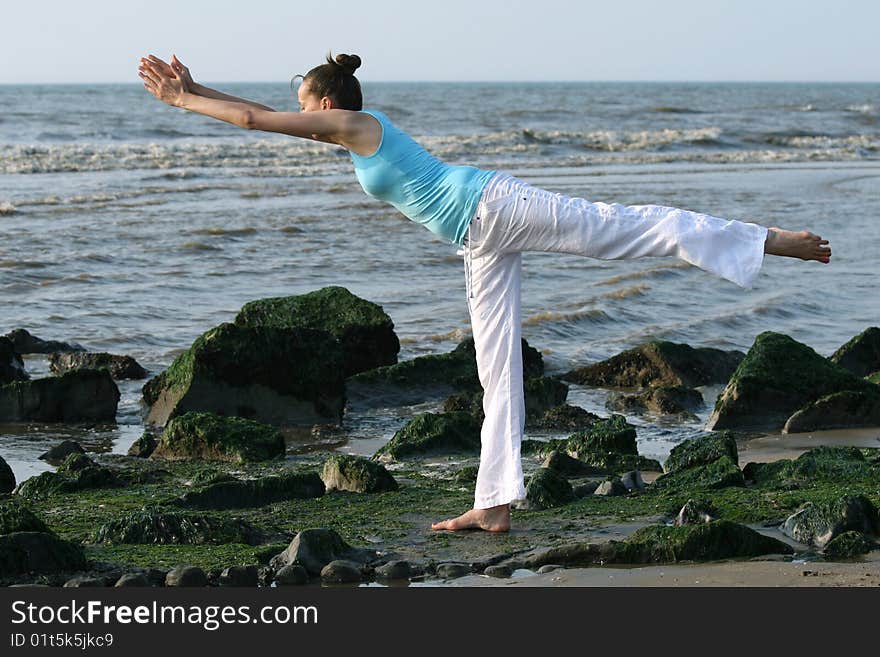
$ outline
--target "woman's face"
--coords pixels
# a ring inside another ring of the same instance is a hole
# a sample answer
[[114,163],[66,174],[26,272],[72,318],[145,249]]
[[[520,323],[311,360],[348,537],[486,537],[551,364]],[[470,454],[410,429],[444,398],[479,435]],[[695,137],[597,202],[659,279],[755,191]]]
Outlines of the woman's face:
[[327,108],[324,99],[317,98],[317,95],[311,92],[309,83],[306,80],[299,85],[297,92],[298,101],[301,112],[305,112],[321,110]]

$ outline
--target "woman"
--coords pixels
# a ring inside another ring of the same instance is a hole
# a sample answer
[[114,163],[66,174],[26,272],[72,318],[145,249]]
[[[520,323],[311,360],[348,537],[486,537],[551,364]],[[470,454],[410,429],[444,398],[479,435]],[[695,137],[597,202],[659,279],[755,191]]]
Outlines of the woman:
[[519,450],[525,417],[520,332],[520,272],[522,251],[548,251],[577,254],[602,259],[624,259],[651,256],[675,256],[749,289],[762,266],[764,253],[829,263],[831,252],[827,241],[807,231],[793,232],[656,205],[629,206],[591,202],[541,190],[502,172],[443,164],[401,131],[381,112],[362,109],[361,89],[354,74],[361,58],[342,54],[307,72],[298,90],[299,113],[283,112],[195,84],[187,68],[174,55],[169,65],[153,55],[141,60],[139,73],[147,90],[165,103],[216,118],[238,126],[338,144],[350,152],[358,179],[367,194],[391,203],[405,215],[464,249],[467,298],[475,345],[479,378],[484,391],[484,419],[474,508],[458,517],[431,524],[434,530],[477,528],[489,531],[508,531],[510,524],[509,502],[525,497]]

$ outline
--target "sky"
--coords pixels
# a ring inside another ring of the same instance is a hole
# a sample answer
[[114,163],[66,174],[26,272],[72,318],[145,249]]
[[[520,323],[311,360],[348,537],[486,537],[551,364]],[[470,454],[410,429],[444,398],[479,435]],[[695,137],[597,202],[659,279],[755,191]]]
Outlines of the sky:
[[206,1],[130,0],[8,0],[1,9],[0,83],[69,83],[140,82],[136,72],[138,58],[151,52],[167,60],[173,51],[189,67],[198,82],[284,81],[321,63],[327,51],[359,54],[364,63],[357,76],[363,81],[651,81],[880,81],[880,0],[464,0],[216,0]]

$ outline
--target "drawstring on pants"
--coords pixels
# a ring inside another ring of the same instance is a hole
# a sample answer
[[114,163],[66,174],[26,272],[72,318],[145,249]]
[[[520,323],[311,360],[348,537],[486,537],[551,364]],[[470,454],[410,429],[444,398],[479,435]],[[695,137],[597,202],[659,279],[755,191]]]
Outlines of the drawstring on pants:
[[473,297],[472,282],[472,251],[471,228],[474,220],[480,220],[477,215],[468,225],[467,234],[462,249],[456,253],[459,255],[464,255],[465,259],[464,264],[465,268],[466,288],[466,292],[469,306]]

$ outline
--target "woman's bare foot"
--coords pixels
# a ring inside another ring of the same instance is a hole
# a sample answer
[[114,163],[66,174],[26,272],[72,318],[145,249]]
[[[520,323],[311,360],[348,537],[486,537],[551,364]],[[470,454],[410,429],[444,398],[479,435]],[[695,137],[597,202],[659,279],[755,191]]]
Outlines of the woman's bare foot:
[[815,260],[825,263],[830,261],[831,251],[830,247],[824,246],[830,242],[808,231],[790,231],[770,226],[765,243],[764,252],[768,254],[800,258],[804,260]]
[[454,530],[471,528],[494,532],[507,532],[510,527],[510,514],[509,503],[485,509],[473,509],[457,517],[432,524],[431,529],[436,530]]

